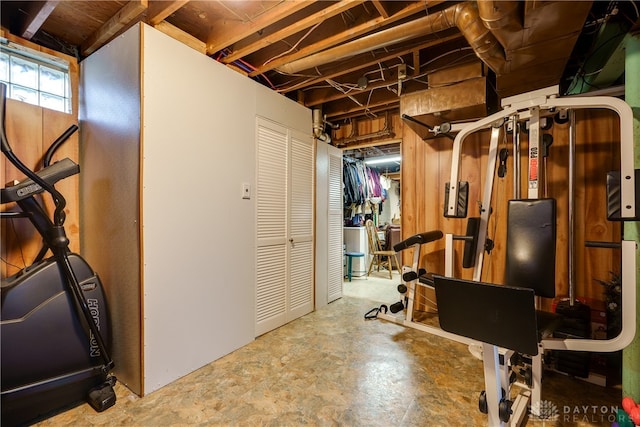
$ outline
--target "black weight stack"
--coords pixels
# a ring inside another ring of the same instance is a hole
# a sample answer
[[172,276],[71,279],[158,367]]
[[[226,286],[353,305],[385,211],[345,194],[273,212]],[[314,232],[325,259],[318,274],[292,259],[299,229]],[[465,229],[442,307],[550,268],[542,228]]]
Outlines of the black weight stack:
[[[554,337],[559,338],[570,338],[591,339],[591,311],[589,306],[578,301],[574,301],[573,305],[567,300],[561,300],[556,307],[556,313],[562,316],[562,320],[560,325],[554,332]],[[557,370],[576,377],[585,378],[589,377],[590,363],[590,353],[583,351],[554,351],[554,358]]]

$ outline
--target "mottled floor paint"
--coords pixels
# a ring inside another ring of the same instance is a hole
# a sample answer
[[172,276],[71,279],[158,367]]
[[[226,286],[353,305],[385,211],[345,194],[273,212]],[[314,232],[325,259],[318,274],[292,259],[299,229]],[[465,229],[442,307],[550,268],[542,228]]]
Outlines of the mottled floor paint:
[[[321,309],[260,337],[248,345],[142,398],[133,394],[121,384],[116,384],[117,404],[103,413],[96,413],[86,403],[39,422],[43,426],[184,426],[189,425],[214,426],[487,426],[486,416],[478,411],[478,393],[484,388],[482,362],[472,356],[465,345],[380,320],[364,320],[363,315],[383,298],[395,298],[395,283],[370,278],[345,287],[346,295],[358,294],[352,287],[377,286],[382,290],[368,299],[346,296]],[[621,390],[601,387],[552,372],[544,377],[543,400],[558,409],[558,421],[527,420],[527,426],[572,426],[611,425],[609,415],[601,409],[619,405]]]

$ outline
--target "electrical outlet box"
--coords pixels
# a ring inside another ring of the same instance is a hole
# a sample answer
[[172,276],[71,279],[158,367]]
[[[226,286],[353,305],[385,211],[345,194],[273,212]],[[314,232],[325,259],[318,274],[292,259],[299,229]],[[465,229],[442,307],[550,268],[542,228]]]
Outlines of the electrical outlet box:
[[251,197],[251,185],[247,183],[243,183],[242,186],[242,199],[250,199]]

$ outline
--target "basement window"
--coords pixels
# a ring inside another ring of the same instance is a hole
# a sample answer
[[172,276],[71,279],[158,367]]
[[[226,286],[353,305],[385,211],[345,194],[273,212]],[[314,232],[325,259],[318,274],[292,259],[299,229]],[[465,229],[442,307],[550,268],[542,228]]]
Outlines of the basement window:
[[59,58],[6,42],[0,46],[0,81],[6,84],[8,88],[8,98],[71,114],[71,94],[68,62]]

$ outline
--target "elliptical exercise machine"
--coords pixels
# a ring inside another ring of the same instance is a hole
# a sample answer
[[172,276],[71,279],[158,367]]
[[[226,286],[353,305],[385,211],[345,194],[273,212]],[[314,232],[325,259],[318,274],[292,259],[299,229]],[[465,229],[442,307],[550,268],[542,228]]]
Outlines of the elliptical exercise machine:
[[[110,337],[109,318],[102,284],[98,276],[81,256],[70,251],[64,227],[66,200],[54,187],[55,182],[79,173],[79,166],[68,158],[49,164],[56,149],[79,128],[74,124],[52,144],[45,154],[42,168],[36,172],[29,169],[12,151],[5,134],[6,84],[0,84],[0,138],[2,154],[27,177],[20,182],[0,190],[2,205],[14,202],[20,211],[0,212],[1,219],[27,218],[43,238],[43,246],[32,265],[1,281],[1,319],[0,323],[1,345],[1,422],[3,426],[22,424],[36,420],[52,412],[87,400],[95,410],[100,412],[114,405],[117,398],[113,389],[116,379],[110,373],[114,365],[107,348]],[[54,200],[55,210],[51,218],[34,196],[47,192]],[[53,255],[45,259],[49,249]]]

